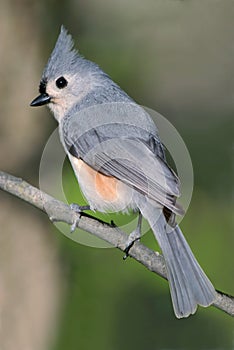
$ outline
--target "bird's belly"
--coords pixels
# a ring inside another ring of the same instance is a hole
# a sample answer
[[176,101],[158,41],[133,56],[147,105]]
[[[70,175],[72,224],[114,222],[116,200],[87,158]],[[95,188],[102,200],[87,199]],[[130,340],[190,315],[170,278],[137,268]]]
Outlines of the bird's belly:
[[117,179],[111,176],[107,176],[98,172],[92,168],[80,159],[74,157],[69,155],[70,160],[81,189],[91,208],[99,211],[106,212],[120,212],[126,212],[130,209],[136,209],[133,198],[135,192],[133,189]]

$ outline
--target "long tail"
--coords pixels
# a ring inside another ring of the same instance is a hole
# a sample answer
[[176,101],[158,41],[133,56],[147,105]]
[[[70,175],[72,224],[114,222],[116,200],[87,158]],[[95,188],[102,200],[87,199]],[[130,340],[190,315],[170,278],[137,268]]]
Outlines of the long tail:
[[180,318],[187,317],[191,314],[194,314],[197,308],[197,304],[205,307],[210,305],[216,300],[216,293],[212,284],[201,268],[193,254],[178,225],[175,228],[168,230],[169,227],[162,213],[157,220],[156,218],[158,209],[149,203],[140,208],[143,215],[148,221],[161,248],[166,263],[167,273],[171,294],[173,306],[176,317]]

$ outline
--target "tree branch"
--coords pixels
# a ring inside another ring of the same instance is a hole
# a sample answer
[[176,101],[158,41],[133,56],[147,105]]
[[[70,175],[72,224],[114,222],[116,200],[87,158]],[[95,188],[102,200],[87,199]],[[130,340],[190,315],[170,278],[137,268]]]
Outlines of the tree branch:
[[[0,171],[0,188],[5,191],[10,193],[19,198],[20,198],[48,214],[50,219],[54,221],[60,221],[72,225],[79,217],[68,205],[61,202],[27,183],[21,179]],[[78,227],[104,240],[120,250],[124,251],[127,238],[126,234],[118,228],[91,217],[82,215],[77,224]],[[129,253],[130,256],[142,264],[148,269],[166,279],[166,270],[163,256],[151,250],[139,242],[135,242]],[[234,297],[216,290],[217,294],[217,299],[213,306],[223,311],[232,316],[234,316]]]

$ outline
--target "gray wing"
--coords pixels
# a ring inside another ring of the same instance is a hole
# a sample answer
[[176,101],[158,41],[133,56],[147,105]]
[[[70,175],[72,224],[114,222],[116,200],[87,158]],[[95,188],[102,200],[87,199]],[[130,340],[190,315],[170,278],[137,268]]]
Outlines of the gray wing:
[[[115,129],[112,123],[110,131],[104,127],[91,129],[78,138],[80,139],[66,140],[66,144],[69,151],[73,156],[80,158],[94,169],[106,175],[115,177],[132,187],[143,194],[165,206],[175,213],[181,215],[183,211],[180,206],[176,203],[176,199],[180,194],[178,178],[170,167],[166,163],[164,159],[164,153],[162,145],[154,135],[147,133],[144,135],[140,129],[138,135],[135,126],[133,131],[129,128],[120,134],[121,128],[119,131],[117,124]],[[105,136],[111,134],[111,137]]]

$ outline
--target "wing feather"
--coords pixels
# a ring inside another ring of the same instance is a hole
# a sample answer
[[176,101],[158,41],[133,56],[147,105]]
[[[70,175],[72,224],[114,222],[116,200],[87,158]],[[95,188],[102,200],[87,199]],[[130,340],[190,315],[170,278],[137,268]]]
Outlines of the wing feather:
[[[149,147],[142,141],[123,138],[112,138],[98,143],[88,152],[82,155],[80,155],[84,162],[85,162],[96,170],[106,175],[115,177],[152,199],[165,206],[177,214],[182,214],[183,212],[182,208],[176,203],[176,197],[180,197],[179,179],[170,167],[165,162],[165,161],[155,155]],[[73,153],[76,149],[76,145],[72,145]]]

